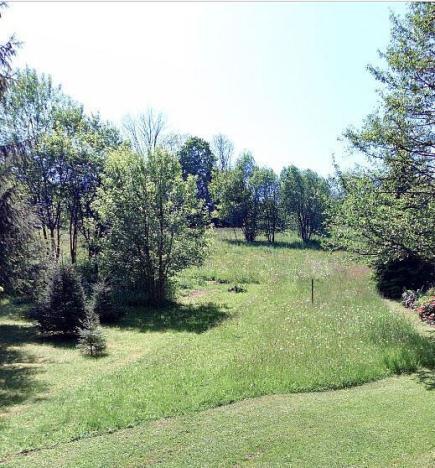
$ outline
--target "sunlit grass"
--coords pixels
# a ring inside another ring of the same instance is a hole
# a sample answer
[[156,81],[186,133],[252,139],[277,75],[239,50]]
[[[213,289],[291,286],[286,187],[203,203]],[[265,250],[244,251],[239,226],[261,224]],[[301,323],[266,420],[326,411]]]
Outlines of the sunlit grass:
[[[351,263],[341,254],[332,254],[313,248],[305,249],[291,236],[281,236],[275,249],[261,242],[249,247],[235,239],[233,231],[219,232],[210,257],[203,267],[189,269],[177,281],[182,288],[178,303],[163,310],[131,308],[120,327],[106,328],[109,356],[95,361],[85,359],[74,349],[33,342],[18,346],[21,353],[34,355],[40,369],[31,377],[45,387],[23,397],[21,404],[7,407],[0,436],[2,454],[48,445],[98,432],[135,425],[143,421],[192,412],[258,395],[342,388],[434,364],[434,349],[429,340],[418,334],[411,323],[399,314],[393,314],[379,297],[369,279],[369,273],[365,268]],[[227,290],[234,284],[243,284],[247,291],[239,294]],[[315,279],[314,304],[311,303],[311,278]],[[20,327],[25,324],[15,319],[15,326]]]

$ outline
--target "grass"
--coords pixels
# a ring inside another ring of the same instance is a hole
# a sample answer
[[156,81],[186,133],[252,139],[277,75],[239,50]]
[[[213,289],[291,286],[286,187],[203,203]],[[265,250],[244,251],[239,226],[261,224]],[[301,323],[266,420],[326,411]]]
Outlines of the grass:
[[[417,376],[388,379],[348,390],[328,392],[269,396],[246,400],[233,404],[188,415],[145,423],[133,428],[61,445],[51,449],[33,453],[10,460],[9,467],[62,466],[66,467],[141,466],[156,464],[167,466],[359,466],[378,466],[429,467],[435,465],[435,451],[433,422],[435,418],[435,391],[430,392]],[[430,381],[435,382],[435,375],[431,373]]]
[[[365,268],[351,263],[341,254],[321,252],[315,244],[304,250],[292,236],[281,236],[275,249],[260,242],[250,247],[234,238],[233,231],[220,231],[206,265],[186,271],[177,279],[181,292],[176,302],[161,311],[130,306],[123,322],[116,327],[106,327],[109,356],[96,360],[85,359],[70,345],[64,343],[40,342],[32,326],[19,317],[19,308],[4,305],[0,327],[2,344],[0,359],[7,374],[0,398],[3,409],[0,431],[0,457],[10,457],[21,451],[46,447],[171,416],[188,415],[239,400],[264,395],[339,389],[434,365],[434,345],[430,337],[420,334],[412,323],[400,314],[392,313],[375,291]],[[311,278],[315,278],[315,303],[311,305],[310,292]],[[238,294],[228,290],[236,284],[242,284],[246,291]]]

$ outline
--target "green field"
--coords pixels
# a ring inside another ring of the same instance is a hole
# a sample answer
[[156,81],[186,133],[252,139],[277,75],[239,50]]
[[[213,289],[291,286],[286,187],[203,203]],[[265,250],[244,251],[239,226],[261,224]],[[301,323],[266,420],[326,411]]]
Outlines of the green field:
[[[41,340],[20,314],[25,308],[3,301],[0,326],[1,400],[0,457],[18,465],[68,462],[72,466],[100,466],[159,462],[185,465],[290,462],[298,464],[408,464],[431,465],[435,448],[435,403],[433,367],[435,360],[433,333],[425,333],[397,307],[390,306],[377,295],[365,267],[350,262],[342,253],[327,253],[315,247],[305,248],[291,235],[281,236],[273,249],[261,241],[250,247],[240,241],[241,234],[231,230],[218,232],[206,265],[186,271],[178,278],[177,302],[162,311],[130,306],[120,326],[104,327],[108,340],[108,356],[94,360],[81,356],[72,344]],[[341,389],[400,374],[417,373],[342,391],[288,395],[283,394]],[[315,280],[315,301],[311,304],[311,277]],[[247,291],[236,293],[228,290],[237,284]],[[217,409],[211,408],[266,395]],[[38,449],[28,455],[18,453]]]

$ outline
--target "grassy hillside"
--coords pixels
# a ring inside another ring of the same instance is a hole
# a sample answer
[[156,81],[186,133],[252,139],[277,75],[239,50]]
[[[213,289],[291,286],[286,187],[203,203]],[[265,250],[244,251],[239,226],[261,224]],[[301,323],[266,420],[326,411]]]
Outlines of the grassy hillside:
[[[393,314],[375,292],[365,268],[348,262],[342,254],[330,254],[314,248],[304,249],[292,236],[281,237],[275,249],[260,242],[250,247],[236,240],[234,231],[224,231],[217,236],[210,258],[203,267],[186,271],[178,280],[181,291],[176,304],[163,310],[130,307],[123,322],[117,327],[106,328],[109,356],[97,360],[85,359],[70,345],[58,342],[40,342],[31,325],[21,319],[17,308],[4,304],[2,309],[0,357],[5,384],[0,394],[2,409],[0,452],[2,457],[24,450],[43,447],[164,417],[191,413],[255,396],[343,388],[434,364],[434,348],[429,338],[421,336],[410,322],[398,314]],[[315,278],[315,303],[311,304],[310,279]],[[247,291],[238,293],[228,291],[237,283]]]
[[434,442],[435,398],[435,377],[433,373],[422,373],[412,377],[395,377],[351,389],[327,392],[268,396],[246,400],[237,403],[184,416],[144,423],[136,427],[60,445],[55,448],[19,456],[9,461],[8,467],[62,466],[69,467],[94,467],[143,466],[149,464],[159,464],[165,466],[265,466],[372,466],[435,467],[435,446]]

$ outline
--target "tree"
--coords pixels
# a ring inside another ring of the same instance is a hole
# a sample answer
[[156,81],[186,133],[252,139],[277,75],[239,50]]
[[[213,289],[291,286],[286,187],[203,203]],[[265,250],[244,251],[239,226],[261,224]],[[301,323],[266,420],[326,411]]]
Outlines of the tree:
[[198,264],[203,260],[207,244],[205,233],[206,219],[203,203],[197,196],[195,177],[189,176],[183,180],[180,164],[176,157],[163,150],[158,149],[148,155],[146,159],[126,149],[111,152],[106,164],[105,175],[97,203],[99,214],[110,230],[103,246],[103,271],[110,279],[115,288],[127,288],[145,293],[153,304],[161,304],[168,295],[170,281],[175,273],[191,265]]
[[43,332],[51,332],[62,333],[70,335],[76,335],[82,322],[86,317],[84,293],[79,279],[73,267],[71,266],[58,265],[54,270],[52,279],[45,297],[43,299],[37,315],[37,319],[40,327]]
[[0,106],[0,146],[16,148],[20,156],[16,161],[18,175],[21,181],[27,186],[31,199],[32,205],[36,207],[38,217],[41,223],[44,237],[50,245],[53,252],[59,257],[60,222],[61,218],[64,186],[67,174],[62,168],[61,161],[54,152],[57,142],[55,136],[53,141],[52,136],[56,118],[61,109],[67,107],[70,103],[58,87],[54,87],[50,77],[39,75],[33,70],[27,68],[18,72],[14,81],[9,88]]
[[31,293],[32,286],[31,281],[35,274],[37,274],[38,245],[34,235],[35,219],[26,199],[26,193],[23,187],[15,177],[8,160],[2,159],[0,163],[0,283],[8,293]]
[[218,134],[213,137],[212,144],[212,151],[217,159],[217,167],[219,171],[224,171],[228,170],[231,166],[231,161],[234,151],[234,145],[229,138],[222,134]]
[[16,160],[16,172],[19,178],[27,187],[31,202],[37,213],[41,226],[42,233],[52,253],[59,259],[61,244],[60,240],[62,228],[68,228],[70,254],[72,263],[76,263],[78,234],[81,230],[87,243],[90,257],[95,251],[95,239],[99,233],[99,224],[93,217],[91,206],[99,183],[105,156],[110,149],[120,145],[119,133],[110,125],[102,121],[98,115],[88,117],[84,112],[83,107],[63,94],[60,88],[53,86],[50,76],[40,75],[28,68],[17,73],[15,81],[6,94],[4,101],[0,107],[0,127],[2,131],[0,142],[7,147],[17,148],[20,155]]
[[327,206],[327,202],[329,195],[329,189],[326,181],[311,170],[301,170],[292,165],[283,169],[280,176],[281,182],[281,203],[283,214],[286,218],[287,222],[294,223],[303,242],[308,242],[314,233],[321,233],[324,223]]
[[134,151],[143,156],[147,155],[163,144],[164,140],[164,132],[166,128],[166,119],[162,113],[156,113],[153,109],[149,109],[144,113],[140,114],[136,117],[128,116],[124,119],[123,125],[125,133],[131,144]]
[[208,142],[198,137],[190,137],[182,147],[178,154],[182,170],[183,177],[185,180],[191,175],[196,176],[197,187],[198,193],[198,197],[204,201],[207,208],[211,211],[213,207],[209,186],[211,180],[216,159],[211,150]]
[[371,165],[363,169],[338,174],[344,196],[338,206],[332,221],[331,232],[336,245],[370,258],[378,272],[389,265],[409,260],[409,264],[417,265],[422,262],[435,263],[435,145],[433,136],[435,89],[435,58],[433,50],[435,39],[434,21],[435,7],[434,3],[413,3],[404,18],[392,16],[392,33],[390,43],[385,53],[381,54],[385,61],[385,68],[368,67],[375,78],[383,87],[380,93],[379,110],[368,116],[360,130],[351,128],[344,132],[351,149],[364,155]]
[[[10,293],[19,293],[29,292],[31,288],[29,281],[32,275],[36,253],[33,231],[34,217],[26,201],[26,192],[15,176],[13,167],[17,157],[16,147],[11,144],[6,144],[0,140],[0,283],[2,289]],[[13,36],[4,44],[0,44],[0,102],[3,102],[4,96],[12,78],[11,60],[15,55],[19,43]],[[2,15],[1,10],[6,7],[6,2],[0,2],[0,19]]]
[[98,315],[91,309],[86,311],[86,317],[81,321],[81,325],[78,330],[78,344],[77,346],[83,354],[93,357],[97,357],[103,355],[106,349],[106,341],[99,323]]
[[259,228],[261,202],[260,201],[260,189],[261,179],[258,168],[253,157],[250,153],[246,152],[240,156],[232,170],[217,174],[212,186],[213,193],[218,203],[218,212],[220,217],[230,223],[231,225],[241,227],[247,242],[253,242],[258,234]]
[[266,235],[268,242],[273,243],[275,242],[275,233],[280,222],[279,209],[279,194],[280,190],[279,183],[279,179],[272,169],[260,168],[256,177],[258,178],[257,182],[259,194],[260,212],[260,230]]
[[[12,78],[12,73],[11,60],[16,55],[16,51],[20,44],[13,35],[4,44],[0,44],[0,100],[1,100]],[[6,8],[7,6],[6,2],[0,0],[0,20],[2,17],[2,9]]]

